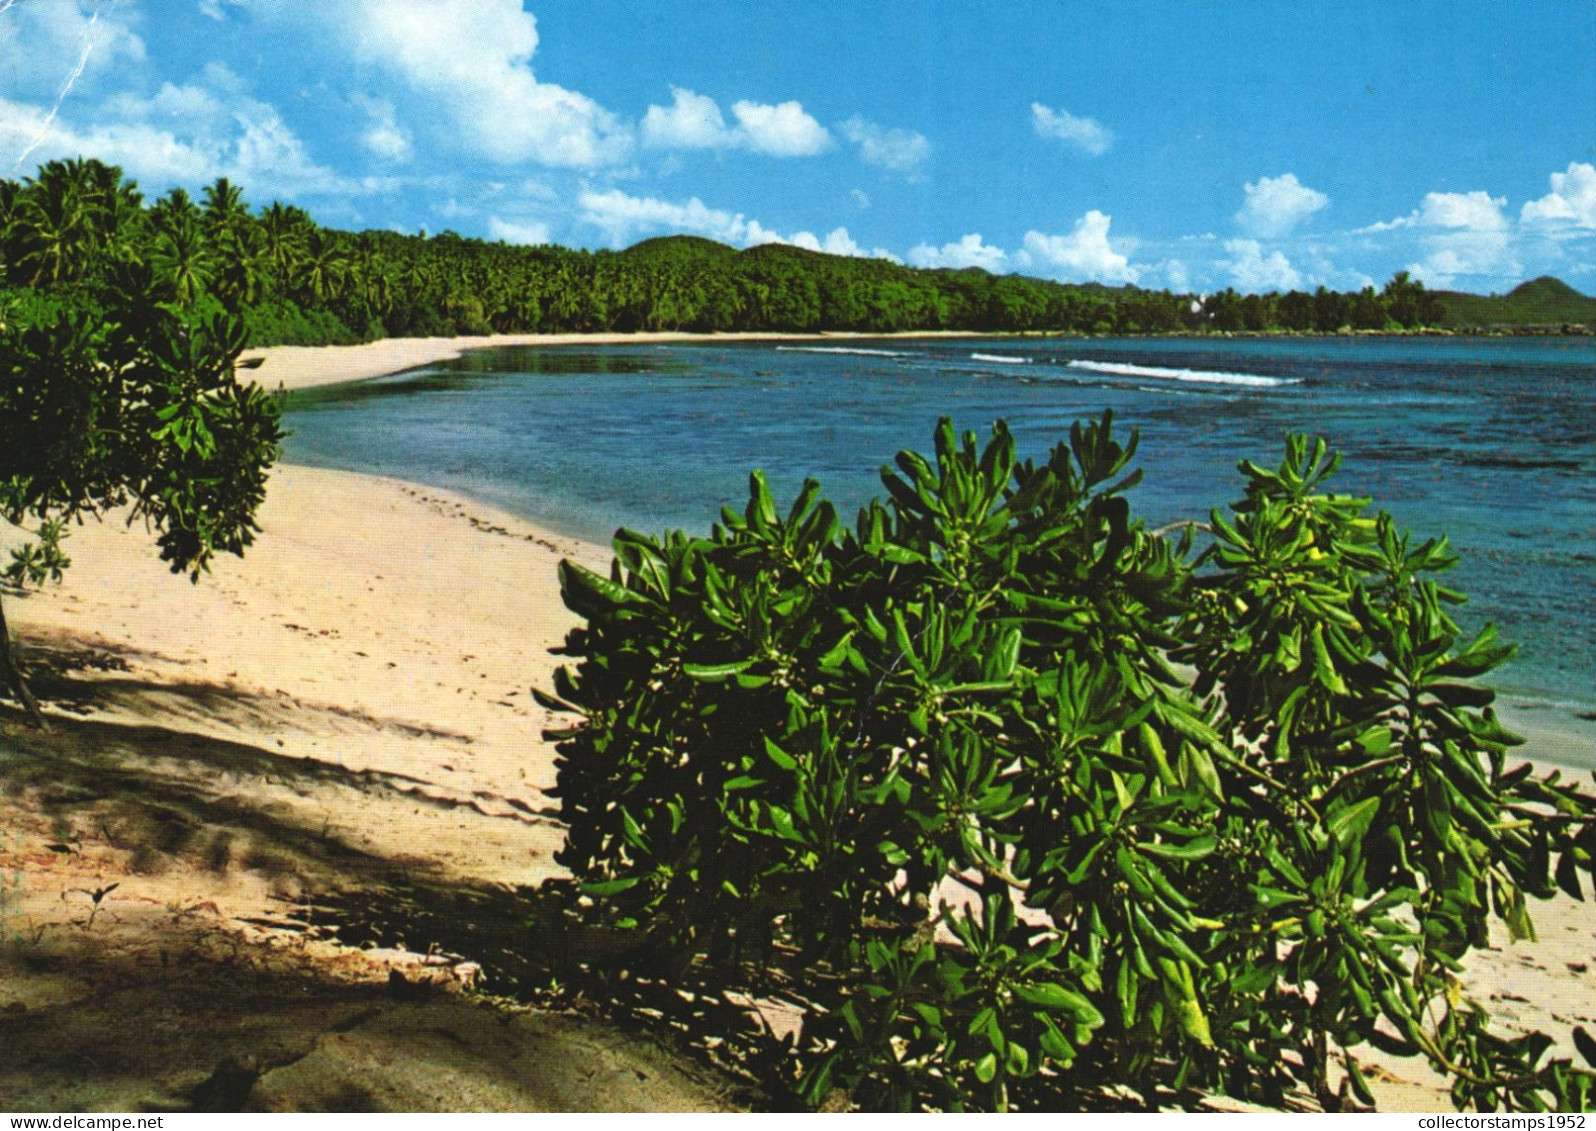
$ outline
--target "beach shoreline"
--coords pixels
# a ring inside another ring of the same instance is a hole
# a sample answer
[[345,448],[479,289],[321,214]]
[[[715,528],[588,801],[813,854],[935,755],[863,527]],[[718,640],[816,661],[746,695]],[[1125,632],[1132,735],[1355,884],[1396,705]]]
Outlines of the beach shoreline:
[[[435,1102],[411,1092],[403,1058],[439,1055],[413,1042],[412,1001],[382,997],[394,977],[429,984],[452,1003],[477,975],[471,955],[441,955],[393,926],[394,900],[447,902],[466,891],[524,918],[520,894],[561,871],[553,857],[564,837],[554,797],[555,752],[541,732],[562,721],[532,702],[531,688],[551,688],[556,646],[576,621],[561,603],[555,565],[564,557],[603,571],[608,548],[558,534],[456,493],[395,479],[284,464],[273,470],[257,542],[243,559],[224,558],[196,585],[165,570],[145,529],[110,519],[73,530],[66,581],[5,603],[55,730],[34,734],[14,710],[0,712],[0,878],[19,877],[0,909],[0,1040],[91,1045],[176,1001],[213,1039],[97,1082],[0,1065],[0,1106],[99,1111],[146,1101],[150,1087],[184,1088],[260,1036],[232,1021],[238,1004],[192,999],[245,955],[289,984],[304,976],[338,987],[316,1018],[284,1015],[281,1041],[297,1058],[263,1075],[255,1099],[266,1104],[320,1103],[362,1072],[378,1072],[396,1105]],[[1511,1032],[1543,1028],[1565,1043],[1572,1024],[1596,1025],[1596,925],[1584,905],[1561,899],[1535,907],[1543,942],[1534,948],[1494,942],[1471,958],[1467,985]],[[750,340],[741,336],[607,335],[407,340],[321,350],[269,349],[251,375],[270,390],[367,379],[489,346]],[[624,1063],[660,1081],[658,1092],[614,1092],[613,1103],[699,1109],[725,1105],[724,1094],[639,1046]],[[1409,1062],[1382,1063],[1381,1102],[1407,1111],[1445,1108],[1444,1089]],[[379,950],[352,951],[345,936],[305,926],[334,892],[347,922],[389,923]],[[1538,764],[1557,765],[1581,738],[1513,716],[1532,743],[1519,750]],[[349,1043],[376,1025],[371,1037],[399,1067],[373,1069],[376,1053],[351,1054]],[[80,1038],[27,1028],[36,1017],[80,1017]],[[474,1101],[484,1110],[535,1102],[514,1089]],[[475,1050],[455,1070],[474,1081],[487,1051]],[[108,984],[127,996],[105,1005]],[[573,1053],[571,1072],[591,1069]]]
[[[515,347],[558,348],[592,346],[703,345],[762,343],[845,343],[863,341],[962,339],[1031,340],[1035,335],[975,335],[960,331],[907,331],[891,334],[840,332],[812,333],[706,333],[673,331],[663,332],[560,334],[514,334],[481,336],[384,339],[359,345],[312,347],[281,346],[245,351],[240,360],[260,362],[257,368],[241,371],[241,379],[256,381],[269,390],[294,391],[388,377],[421,366],[453,360],[473,350]],[[1527,739],[1515,752],[1540,765],[1583,775],[1596,771],[1596,720],[1585,719],[1572,704],[1543,702],[1502,694],[1496,706],[1510,729]],[[595,555],[607,557],[607,547],[590,532],[556,530],[533,519],[519,518],[521,522],[542,526],[545,533],[591,547]],[[472,505],[494,507],[493,501],[477,498]]]
[[[259,367],[242,374],[270,390],[288,391],[386,376],[414,367],[457,358],[469,350],[485,348],[681,344],[717,344],[939,339],[1092,340],[1082,335],[1028,332],[1008,333],[918,330],[889,333],[834,331],[809,333],[760,331],[707,333],[685,331],[503,334],[459,337],[387,338],[354,345],[252,347],[241,354],[241,363],[260,362]],[[1490,337],[1517,336],[1513,332],[1471,335],[1415,331],[1398,334],[1387,330],[1339,334],[1249,332],[1149,335],[1153,338],[1293,338],[1481,336]]]
[[291,391],[383,377],[428,364],[457,359],[469,350],[497,348],[682,344],[802,343],[981,337],[960,331],[910,331],[899,333],[826,332],[822,333],[752,332],[702,333],[679,331],[623,333],[510,334],[454,337],[388,338],[350,346],[277,346],[248,349],[240,355],[241,367],[256,363],[239,375],[242,380],[253,380],[269,391]]

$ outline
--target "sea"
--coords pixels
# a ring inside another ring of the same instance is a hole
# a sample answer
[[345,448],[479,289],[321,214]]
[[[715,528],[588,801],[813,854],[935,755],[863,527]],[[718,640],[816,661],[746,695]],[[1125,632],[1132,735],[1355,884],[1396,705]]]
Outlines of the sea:
[[1154,525],[1197,519],[1242,496],[1238,459],[1277,465],[1289,432],[1320,434],[1344,457],[1334,488],[1369,497],[1420,538],[1446,534],[1461,561],[1445,581],[1471,596],[1457,617],[1468,631],[1492,621],[1521,653],[1490,679],[1515,717],[1578,735],[1596,763],[1596,549],[1596,341],[1589,337],[1359,337],[1348,338],[912,339],[490,348],[382,378],[297,392],[287,401],[285,457],[292,462],[392,476],[458,491],[565,534],[605,543],[617,528],[707,531],[724,505],[743,508],[750,468],[766,470],[780,503],[813,476],[845,517],[883,490],[879,471],[904,447],[930,452],[939,416],[985,438],[997,418],[1007,420],[1024,458],[1044,459],[1074,423],[1112,410],[1119,430],[1138,429],[1144,481],[1131,495],[1134,511]]

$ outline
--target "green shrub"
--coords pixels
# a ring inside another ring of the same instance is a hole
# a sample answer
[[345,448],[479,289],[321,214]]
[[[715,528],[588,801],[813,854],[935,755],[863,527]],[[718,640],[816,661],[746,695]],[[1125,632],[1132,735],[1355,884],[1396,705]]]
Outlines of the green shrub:
[[[163,561],[196,579],[217,553],[244,554],[258,529],[255,520],[281,437],[279,405],[256,385],[239,381],[235,366],[245,338],[241,321],[224,311],[183,310],[162,300],[165,291],[148,268],[130,264],[118,272],[97,314],[64,305],[57,320],[0,322],[0,519],[32,529],[37,541],[13,552],[0,577],[18,583],[58,579],[70,561],[60,546],[68,522],[126,506],[128,522],[141,521],[153,533]],[[4,615],[0,608],[0,677],[41,726],[44,720],[10,648]]]
[[[1595,798],[1503,760],[1512,744],[1475,680],[1511,655],[1489,630],[1465,641],[1446,609],[1462,599],[1434,578],[1453,563],[1444,539],[1417,544],[1364,500],[1326,492],[1336,462],[1320,443],[1293,436],[1276,470],[1244,462],[1245,498],[1212,518],[1210,545],[1194,556],[1190,529],[1176,540],[1133,519],[1125,494],[1139,479],[1109,417],[1077,427],[1042,465],[1019,461],[1002,422],[984,448],[942,421],[933,462],[907,451],[882,475],[888,494],[845,529],[812,480],[784,516],[756,471],[745,512],[727,511],[710,536],[617,534],[610,577],[563,564],[564,601],[582,617],[546,705],[584,716],[559,738],[558,792],[570,837],[560,857],[582,884],[584,916],[645,941],[627,962],[663,980],[705,970],[728,985],[779,986],[805,1013],[785,1071],[807,1103],[845,1096],[865,1109],[995,1109],[1099,1102],[1106,1082],[1152,1097],[1162,1089],[1205,1089],[1272,1104],[1305,1087],[1328,1107],[1371,1101],[1355,1056],[1364,1045],[1425,1057],[1453,1078],[1460,1107],[1584,1106],[1592,1074],[1545,1056],[1550,1040],[1491,1036],[1481,1009],[1458,993],[1457,965],[1495,916],[1519,939],[1533,935],[1525,898],[1578,892],[1596,851]],[[1334,1088],[1332,1057],[1351,1068]]]
[[33,288],[0,288],[0,330],[51,326],[76,314],[94,317],[102,315],[101,306],[82,288],[37,289]]
[[251,348],[279,345],[301,345],[308,346],[357,344],[372,337],[368,326],[363,334],[352,329],[332,311],[321,307],[302,308],[291,300],[280,298],[245,307],[242,312],[246,333],[246,347]]

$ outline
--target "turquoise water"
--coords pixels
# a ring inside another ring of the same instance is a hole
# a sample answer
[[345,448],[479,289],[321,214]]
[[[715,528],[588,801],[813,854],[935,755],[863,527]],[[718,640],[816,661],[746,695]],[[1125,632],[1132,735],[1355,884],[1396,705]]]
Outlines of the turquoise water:
[[1284,436],[1293,429],[1321,433],[1345,455],[1339,487],[1369,496],[1420,535],[1447,533],[1464,558],[1452,580],[1473,597],[1462,618],[1469,625],[1492,619],[1523,651],[1493,682],[1512,699],[1565,719],[1596,713],[1596,344],[1587,338],[1453,339],[900,340],[815,346],[747,344],[490,349],[381,379],[299,393],[289,400],[287,457],[296,462],[390,475],[461,491],[563,532],[604,542],[616,527],[707,529],[723,504],[743,506],[749,468],[766,468],[781,498],[815,475],[845,514],[881,490],[877,471],[903,446],[929,450],[933,425],[941,414],[984,434],[997,417],[1007,418],[1025,455],[1044,456],[1076,420],[1113,408],[1118,420],[1141,429],[1145,483],[1132,495],[1139,513],[1156,523],[1205,516],[1210,507],[1239,497],[1238,457],[1278,463]]

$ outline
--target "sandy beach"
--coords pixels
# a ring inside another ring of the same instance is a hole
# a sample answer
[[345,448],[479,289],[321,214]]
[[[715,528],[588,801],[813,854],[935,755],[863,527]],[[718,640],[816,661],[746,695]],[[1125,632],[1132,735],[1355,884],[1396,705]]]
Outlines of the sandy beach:
[[861,339],[968,337],[968,333],[917,331],[903,334],[858,334],[838,331],[821,334],[746,332],[707,334],[680,332],[661,332],[569,334],[510,334],[482,337],[385,339],[359,345],[314,347],[282,346],[244,351],[240,363],[260,363],[251,376],[267,389],[290,391],[322,385],[372,378],[435,362],[454,359],[472,348],[522,346],[640,345],[691,342],[819,341]]
[[[112,519],[72,531],[66,582],[6,600],[6,611],[53,727],[36,733],[10,705],[0,708],[0,1010],[0,1109],[61,1110],[203,1107],[234,1082],[257,1110],[327,1110],[376,1103],[393,1110],[717,1109],[736,1104],[730,1087],[682,1059],[593,1019],[547,1015],[467,993],[481,973],[465,954],[427,949],[429,938],[392,939],[381,950],[344,945],[400,907],[489,906],[514,923],[520,891],[558,873],[552,749],[539,737],[549,719],[529,690],[550,685],[555,646],[573,621],[560,602],[554,566],[564,557],[602,568],[609,553],[440,490],[365,476],[283,465],[274,472],[257,542],[245,559],[223,559],[197,585],[165,571],[144,528]],[[1561,900],[1534,908],[1541,942],[1486,949],[1471,960],[1469,986],[1508,1031],[1596,1026],[1596,918],[1584,904]],[[603,337],[423,339],[344,347],[254,350],[256,379],[271,390],[366,378],[454,356],[477,345],[596,343]],[[1375,1080],[1383,1106],[1446,1111],[1445,1091],[1418,1065],[1382,1062]],[[1536,732],[1526,754],[1547,764],[1575,760],[1582,735]],[[343,932],[309,930],[295,909],[314,902],[343,908]],[[626,343],[681,341],[690,335],[637,335]]]

